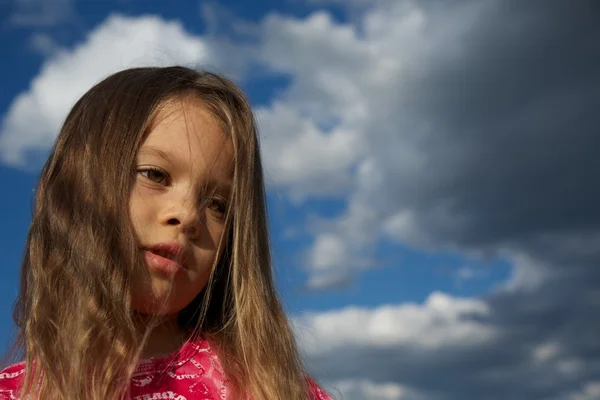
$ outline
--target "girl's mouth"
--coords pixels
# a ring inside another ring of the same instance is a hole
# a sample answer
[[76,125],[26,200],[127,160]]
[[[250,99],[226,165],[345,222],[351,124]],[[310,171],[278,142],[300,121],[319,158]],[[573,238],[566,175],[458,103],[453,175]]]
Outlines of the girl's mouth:
[[144,254],[147,265],[152,269],[162,273],[170,276],[178,273],[184,270],[185,268],[183,265],[176,261],[154,252],[149,250],[145,250]]
[[182,249],[184,248],[174,241],[155,244],[145,248],[144,255],[149,267],[168,275],[173,275],[185,269],[187,263],[185,251]]

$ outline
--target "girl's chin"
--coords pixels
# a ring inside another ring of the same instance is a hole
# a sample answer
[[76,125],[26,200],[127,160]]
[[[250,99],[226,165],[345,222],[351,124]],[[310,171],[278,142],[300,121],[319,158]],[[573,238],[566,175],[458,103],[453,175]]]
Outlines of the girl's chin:
[[155,304],[149,304],[140,304],[134,305],[134,311],[140,314],[151,317],[162,317],[171,316],[176,317],[177,315],[185,306],[178,307],[174,304],[168,304],[165,306],[161,307],[161,305]]
[[175,287],[171,288],[172,284],[163,280],[157,281],[153,280],[152,287],[147,287],[142,290],[138,290],[134,291],[132,305],[134,310],[139,313],[149,315],[157,315],[162,316],[176,314],[187,306],[193,298],[189,299],[190,296],[182,296],[182,292]]

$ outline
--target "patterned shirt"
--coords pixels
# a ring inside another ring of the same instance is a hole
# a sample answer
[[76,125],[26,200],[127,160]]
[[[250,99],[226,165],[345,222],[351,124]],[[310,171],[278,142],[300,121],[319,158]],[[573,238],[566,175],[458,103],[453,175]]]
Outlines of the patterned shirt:
[[[206,340],[200,339],[188,342],[177,352],[163,358],[143,360],[138,365],[132,377],[130,391],[132,400],[172,399],[177,400],[231,400],[228,382],[217,355]],[[16,396],[23,383],[25,368],[25,363],[21,362],[8,367],[0,372],[0,400],[17,400]],[[311,400],[333,400],[310,379]]]

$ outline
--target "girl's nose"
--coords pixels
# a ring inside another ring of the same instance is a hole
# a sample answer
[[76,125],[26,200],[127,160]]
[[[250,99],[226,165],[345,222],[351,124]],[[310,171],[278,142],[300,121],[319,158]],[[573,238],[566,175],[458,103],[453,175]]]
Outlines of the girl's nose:
[[202,223],[201,213],[197,204],[189,198],[183,201],[177,201],[175,206],[170,209],[164,219],[168,225],[174,226],[191,239],[199,237],[201,231]]
[[183,217],[173,217],[168,220],[169,225],[175,226],[183,232],[187,236],[191,239],[195,239],[199,237],[201,229],[201,225],[200,218],[197,216],[193,218]]

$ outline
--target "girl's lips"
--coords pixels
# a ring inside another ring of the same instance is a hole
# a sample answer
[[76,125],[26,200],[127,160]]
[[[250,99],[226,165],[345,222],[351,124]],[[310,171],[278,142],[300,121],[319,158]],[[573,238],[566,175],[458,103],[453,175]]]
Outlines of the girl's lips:
[[184,268],[182,265],[175,261],[157,254],[156,254],[149,250],[145,250],[144,255],[148,266],[152,269],[169,276],[174,275],[184,270]]

